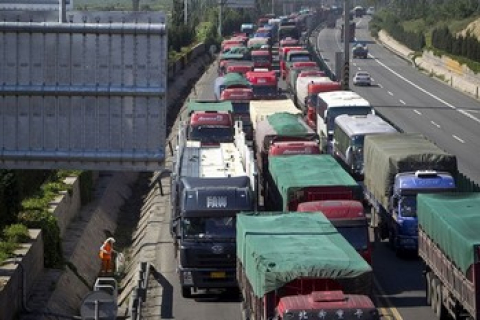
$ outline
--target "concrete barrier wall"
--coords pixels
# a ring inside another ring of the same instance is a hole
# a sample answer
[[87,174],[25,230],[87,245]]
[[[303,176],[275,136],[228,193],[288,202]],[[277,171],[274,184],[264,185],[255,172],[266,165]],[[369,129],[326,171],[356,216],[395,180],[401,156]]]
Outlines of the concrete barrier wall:
[[72,188],[72,192],[63,192],[55,198],[55,200],[50,203],[52,213],[57,219],[57,223],[60,229],[60,237],[64,238],[67,228],[71,221],[77,214],[80,209],[81,205],[81,200],[80,185],[79,180],[75,177],[67,177],[64,182]]
[[33,287],[35,283],[44,270],[43,264],[44,258],[44,251],[43,240],[41,230],[31,228],[30,233],[31,241],[21,246],[15,253],[21,257],[19,260],[20,264],[16,264],[13,259],[8,260],[0,268],[0,319],[5,320],[9,320],[16,319],[16,314],[22,308],[23,298],[23,281],[25,280],[27,294]]

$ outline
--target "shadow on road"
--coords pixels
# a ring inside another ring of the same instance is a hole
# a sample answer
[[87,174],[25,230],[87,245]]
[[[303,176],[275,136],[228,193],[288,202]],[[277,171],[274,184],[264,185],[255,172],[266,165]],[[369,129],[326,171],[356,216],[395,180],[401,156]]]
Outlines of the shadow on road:
[[215,291],[211,290],[213,291],[210,291],[199,293],[192,295],[196,302],[203,302],[205,303],[212,302],[216,303],[221,302],[240,302],[242,301],[241,296],[239,290]]

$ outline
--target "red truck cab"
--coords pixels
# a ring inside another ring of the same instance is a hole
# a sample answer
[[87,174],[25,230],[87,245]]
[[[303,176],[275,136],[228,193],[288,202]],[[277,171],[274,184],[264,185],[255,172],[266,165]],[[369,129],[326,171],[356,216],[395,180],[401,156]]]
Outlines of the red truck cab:
[[251,53],[254,68],[266,68],[270,70],[272,66],[272,55],[270,51],[266,50],[253,50]]
[[305,48],[301,46],[295,46],[293,47],[283,47],[279,49],[279,55],[280,69],[282,76],[285,69],[285,59],[289,51],[295,50],[300,51],[300,50],[304,50]]
[[[311,62],[311,56],[308,50],[303,49],[301,50],[287,50],[287,52],[285,56],[283,56],[282,61],[283,62],[282,77],[285,80],[287,76],[288,72],[287,68],[288,68],[287,64],[289,63],[298,62]],[[282,68],[282,63],[281,66]]]
[[369,238],[368,220],[365,214],[363,205],[361,201],[349,200],[327,200],[323,201],[317,201],[301,203],[297,206],[297,211],[302,212],[314,212],[321,211],[332,223],[337,229],[351,244],[368,263],[371,264],[372,248]]
[[231,113],[218,111],[196,111],[191,114],[188,126],[187,139],[191,141],[199,141],[203,145],[216,145],[225,142],[233,142],[234,136],[234,126]]
[[326,73],[324,71],[318,70],[313,70],[307,69],[309,70],[304,70],[299,73],[298,77],[327,77]]
[[230,39],[229,39],[222,41],[221,46],[221,52],[225,52],[224,51],[226,47],[231,47],[246,46],[246,42],[244,39],[240,38],[232,38]]
[[314,141],[284,141],[280,142],[274,142],[270,147],[268,153],[269,157],[281,155],[287,155],[310,154],[320,154],[320,151],[318,143]]
[[[279,298],[276,310],[276,319],[282,320],[299,319],[310,319],[311,314],[313,319],[337,319],[354,320],[358,319],[371,320],[379,320],[380,316],[371,299],[364,295],[345,294],[340,290],[330,290],[328,291],[314,291],[309,294],[287,296]],[[341,316],[339,313],[341,310]]]
[[278,95],[278,79],[276,75],[275,71],[251,71],[246,73],[246,78],[251,84],[253,89],[253,93],[255,98],[276,98]]
[[292,37],[288,37],[280,41],[279,46],[280,49],[284,47],[293,47],[298,46],[300,42],[299,41],[298,39],[290,38]]
[[250,116],[250,109],[249,111],[250,102],[254,97],[252,88],[227,88],[222,91],[220,99],[224,101],[226,100],[232,102],[234,117],[235,120],[241,120],[244,133],[245,133],[245,138],[250,141],[253,140],[253,129]]
[[237,73],[245,75],[248,72],[253,70],[253,63],[249,61],[232,61],[226,64],[226,73]]
[[316,131],[317,125],[317,116],[316,109],[318,94],[324,92],[329,92],[333,91],[342,90],[341,83],[336,81],[328,81],[324,82],[318,83],[313,83],[309,84],[307,89],[308,91],[308,96],[306,100],[306,104],[307,114],[305,120],[308,125],[314,130]]

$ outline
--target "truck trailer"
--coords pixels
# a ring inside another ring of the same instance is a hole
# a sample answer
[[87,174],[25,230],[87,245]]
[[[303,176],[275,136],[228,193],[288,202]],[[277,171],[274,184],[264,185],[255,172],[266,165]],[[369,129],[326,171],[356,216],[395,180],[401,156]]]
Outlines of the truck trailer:
[[275,99],[273,100],[252,100],[250,103],[250,115],[252,122],[253,129],[256,130],[256,126],[258,122],[265,120],[267,116],[277,113],[288,113],[296,115],[301,115],[301,111],[295,107],[294,102],[290,99]]
[[421,134],[407,133],[392,133],[379,135],[366,135],[364,145],[364,188],[365,198],[371,207],[372,215],[372,225],[378,228],[380,239],[388,239],[391,246],[398,254],[409,250],[416,251],[418,247],[417,195],[421,193],[436,193],[456,190],[455,178],[457,171],[457,160],[455,156],[448,153],[441,149]]
[[276,143],[284,141],[295,142],[303,141],[318,142],[318,135],[306,124],[300,116],[287,113],[276,113],[271,115],[270,115],[264,120],[258,123],[256,127],[254,148],[261,180],[263,186],[265,172],[268,167],[268,161],[270,148]]
[[321,201],[316,201],[300,203],[297,208],[297,212],[322,212],[345,238],[369,264],[372,264],[372,245],[369,234],[369,227],[367,217],[364,211],[364,207],[361,201],[351,200],[323,200]]
[[303,112],[307,114],[307,110],[312,109],[311,115],[312,114],[316,116],[315,111],[316,100],[318,93],[325,92],[341,90],[341,83],[336,81],[332,81],[329,77],[323,76],[314,76],[302,77],[301,73],[297,79],[296,78],[294,97],[296,104]]
[[360,319],[379,320],[379,314],[369,296],[372,289],[372,269],[367,263],[321,213],[258,212],[239,214],[237,221],[237,279],[243,296],[242,307],[243,318],[252,320],[271,319],[285,320],[290,319],[340,319],[351,320]]
[[325,200],[354,200],[363,201],[362,189],[360,185],[345,171],[331,155],[322,154],[318,155],[298,155],[273,157],[268,160],[268,170],[263,176],[266,181],[266,186],[264,192],[266,210],[273,210],[296,211],[299,204],[306,202]]
[[252,153],[240,136],[235,138],[235,143],[224,143],[214,147],[203,147],[190,142],[179,143],[173,165],[171,205],[171,232],[174,239],[175,249],[178,264],[177,268],[183,297],[191,297],[193,291],[204,289],[237,289],[235,274],[235,226],[236,214],[241,211],[250,210],[256,210],[255,183],[255,165]]
[[418,229],[419,255],[425,264],[426,296],[427,304],[431,306],[438,319],[444,319],[448,313],[454,320],[465,319],[480,320],[480,232],[480,193],[467,193],[419,194],[417,198],[419,231]]

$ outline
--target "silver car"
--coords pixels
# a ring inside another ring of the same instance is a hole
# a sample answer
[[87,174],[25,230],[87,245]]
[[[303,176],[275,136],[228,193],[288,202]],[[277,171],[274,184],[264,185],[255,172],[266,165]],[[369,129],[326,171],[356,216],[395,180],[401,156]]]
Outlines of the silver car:
[[356,85],[361,85],[370,86],[371,84],[371,78],[369,73],[364,71],[360,71],[356,73],[353,78],[353,84]]

